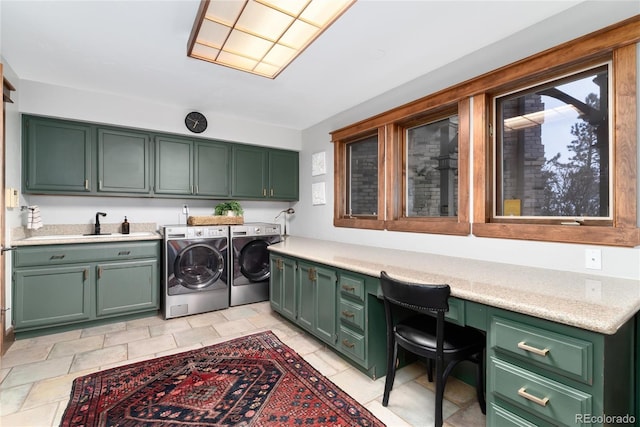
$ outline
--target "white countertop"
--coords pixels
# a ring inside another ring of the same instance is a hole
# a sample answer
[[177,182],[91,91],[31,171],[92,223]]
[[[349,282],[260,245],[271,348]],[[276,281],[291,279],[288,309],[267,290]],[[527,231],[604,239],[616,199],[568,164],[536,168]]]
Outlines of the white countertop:
[[640,310],[640,281],[521,266],[438,255],[289,236],[283,242],[269,246],[271,251],[304,259],[376,277],[384,270],[391,276],[402,280],[423,283],[445,283],[450,285],[452,295],[459,298],[605,334],[613,334]]
[[53,235],[30,237],[13,240],[11,242],[11,246],[30,246],[41,245],[64,244],[121,242],[149,240],[158,240],[162,239],[162,234],[155,232],[135,232],[129,234],[113,233],[106,235]]
[[120,224],[107,223],[102,225],[102,233],[110,233],[103,235],[86,235],[93,232],[93,225],[87,224],[59,224],[45,225],[41,230],[28,230],[24,227],[16,227],[11,232],[11,246],[27,246],[61,244],[96,243],[121,242],[147,240],[158,240],[162,239],[162,235],[158,231],[155,223],[136,223],[131,225],[131,233],[127,234],[120,233]]

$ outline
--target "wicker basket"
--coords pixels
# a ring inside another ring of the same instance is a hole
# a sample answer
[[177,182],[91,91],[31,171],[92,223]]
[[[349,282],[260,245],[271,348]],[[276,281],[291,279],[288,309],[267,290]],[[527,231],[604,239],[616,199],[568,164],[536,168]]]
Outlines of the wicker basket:
[[240,225],[244,223],[244,218],[241,216],[228,216],[217,215],[213,216],[189,216],[187,221],[188,225],[193,225],[191,226],[200,225]]

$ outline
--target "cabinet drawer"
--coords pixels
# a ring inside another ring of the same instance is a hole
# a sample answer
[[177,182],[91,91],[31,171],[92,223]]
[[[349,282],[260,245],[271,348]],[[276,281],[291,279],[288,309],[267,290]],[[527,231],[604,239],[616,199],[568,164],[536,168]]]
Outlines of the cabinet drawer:
[[591,342],[582,340],[566,335],[553,332],[500,318],[493,317],[490,336],[490,346],[498,350],[506,352],[550,370],[588,384],[592,383],[593,359],[593,346]]
[[359,304],[354,303],[343,298],[340,298],[340,307],[339,316],[342,321],[348,322],[353,325],[356,326],[362,330],[364,330],[364,323],[365,313],[364,306]]
[[20,248],[14,252],[14,266],[19,267],[43,265],[52,265],[113,260],[143,258],[154,258],[159,256],[159,246],[158,242],[137,242],[133,243],[119,243],[60,245],[34,246]]
[[488,425],[491,425],[507,427],[537,427],[537,425],[530,422],[511,412],[492,403],[488,405],[487,412],[487,421]]
[[339,288],[340,292],[344,295],[350,295],[356,298],[361,301],[364,301],[365,287],[364,279],[348,275],[342,274],[339,280]]
[[584,425],[576,419],[576,414],[590,414],[592,410],[592,399],[591,395],[558,382],[549,379],[501,360],[492,357],[490,363],[489,389],[493,391],[496,395],[512,403],[544,418],[557,421],[562,425]]
[[449,306],[449,311],[445,313],[445,318],[450,322],[461,326],[465,326],[465,301],[455,298],[450,298],[448,302]]
[[354,356],[363,361],[365,357],[365,340],[364,336],[353,331],[341,324],[338,344],[338,348],[344,353]]

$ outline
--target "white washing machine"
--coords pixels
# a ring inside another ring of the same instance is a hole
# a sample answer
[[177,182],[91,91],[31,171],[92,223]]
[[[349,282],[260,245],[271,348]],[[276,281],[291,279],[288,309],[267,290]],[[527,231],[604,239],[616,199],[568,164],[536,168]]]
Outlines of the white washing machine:
[[230,305],[233,306],[269,300],[269,288],[270,270],[268,246],[281,241],[281,228],[279,224],[261,223],[246,223],[242,225],[230,225],[231,252],[230,265],[231,284],[230,289]]
[[229,230],[228,226],[198,226],[176,225],[163,227],[164,254],[163,273],[163,307],[165,319],[206,312],[229,307],[229,276],[228,272]]

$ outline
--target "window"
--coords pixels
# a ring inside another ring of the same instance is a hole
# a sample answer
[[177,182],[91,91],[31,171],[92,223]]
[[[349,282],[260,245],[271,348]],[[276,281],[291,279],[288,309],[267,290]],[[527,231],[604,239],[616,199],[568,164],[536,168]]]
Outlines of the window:
[[[640,40],[640,19],[632,18],[440,91],[331,133],[335,151],[334,226],[364,228],[485,237],[634,247],[640,244],[640,230],[638,226],[637,137],[638,62],[636,45]],[[365,152],[377,143],[377,160],[367,160]],[[378,175],[375,190],[373,176],[359,177],[366,170]]]
[[494,101],[496,138],[496,167],[495,218],[506,217],[538,218],[581,221],[588,219],[610,220],[610,207],[611,181],[609,175],[610,144],[609,81],[609,66],[605,65],[520,91],[496,97]]
[[359,228],[384,229],[384,169],[381,165],[384,157],[384,128],[374,128],[367,131],[353,135],[350,134],[343,139],[335,142],[334,155],[336,162],[336,170],[341,172],[335,174],[335,182],[334,225],[338,226]]
[[[489,86],[483,94],[474,97],[474,199],[474,220],[471,232],[478,237],[486,237],[632,247],[640,244],[637,211],[637,64],[636,39],[631,44],[627,39],[627,25],[638,26],[628,23],[572,42],[496,72],[486,78],[501,83],[498,87]],[[497,118],[495,153],[489,129],[492,104]],[[603,33],[607,35],[606,40],[615,47],[600,46],[601,51],[594,54],[594,47],[601,42]],[[555,124],[563,124],[565,137],[555,137]],[[544,123],[534,117],[543,115]],[[554,105],[557,111],[547,113]],[[577,92],[577,86],[586,86]],[[536,145],[539,153],[534,155]]]
[[457,206],[458,184],[458,115],[453,115],[443,119],[409,128],[405,132],[406,141],[404,153],[404,189],[405,205],[404,214],[407,218],[418,217],[439,217],[456,216],[458,212]]
[[376,135],[352,142],[346,145],[347,183],[347,212],[350,217],[376,217],[378,209],[378,143]]

